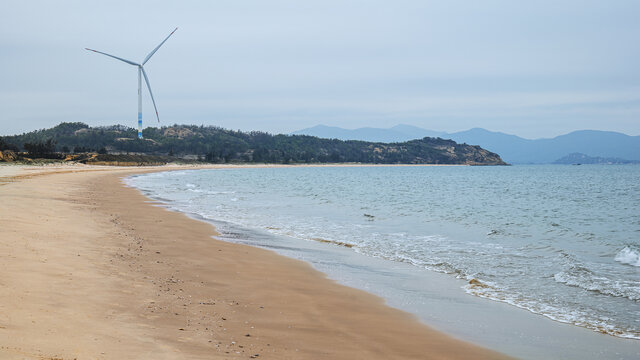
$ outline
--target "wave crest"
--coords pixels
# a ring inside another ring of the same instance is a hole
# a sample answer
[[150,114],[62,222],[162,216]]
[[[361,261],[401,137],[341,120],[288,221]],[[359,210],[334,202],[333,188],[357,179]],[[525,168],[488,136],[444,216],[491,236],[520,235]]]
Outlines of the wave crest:
[[614,260],[621,263],[630,265],[640,267],[640,253],[637,249],[633,249],[627,246],[623,249],[615,256]]
[[590,271],[580,267],[573,267],[569,269],[555,274],[553,277],[556,282],[594,292],[610,296],[626,298],[630,300],[636,301],[640,300],[640,288],[639,283],[626,281],[613,280],[603,276],[597,276]]

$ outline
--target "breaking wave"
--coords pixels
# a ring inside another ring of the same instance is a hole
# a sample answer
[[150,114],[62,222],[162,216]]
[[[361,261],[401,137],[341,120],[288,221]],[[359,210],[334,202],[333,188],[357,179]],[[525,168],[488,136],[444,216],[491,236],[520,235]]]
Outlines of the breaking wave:
[[631,265],[633,266],[640,267],[640,251],[637,249],[633,249],[627,246],[620,251],[615,257],[615,261],[625,264]]

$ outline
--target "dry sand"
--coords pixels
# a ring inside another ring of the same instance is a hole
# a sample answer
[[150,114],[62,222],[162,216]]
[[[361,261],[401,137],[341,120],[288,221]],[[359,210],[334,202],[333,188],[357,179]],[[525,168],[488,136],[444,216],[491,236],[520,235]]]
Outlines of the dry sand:
[[382,299],[364,292],[336,284],[306,264],[265,250],[211,239],[216,230],[210,225],[153,205],[135,189],[123,187],[120,178],[133,173],[159,169],[129,169],[74,166],[26,169],[0,182],[0,359],[216,359],[233,358],[290,359],[498,359],[506,356],[452,338],[429,328],[403,312],[386,306]]

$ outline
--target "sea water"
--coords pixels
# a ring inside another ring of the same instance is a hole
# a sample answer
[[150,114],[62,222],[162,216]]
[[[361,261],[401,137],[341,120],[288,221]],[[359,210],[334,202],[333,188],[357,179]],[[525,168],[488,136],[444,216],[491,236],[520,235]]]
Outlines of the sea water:
[[[419,271],[449,274],[467,294],[508,304],[548,318],[619,338],[640,339],[640,166],[627,165],[472,167],[439,167],[417,166],[371,167],[361,166],[261,168],[241,168],[167,172],[134,176],[126,182],[174,209],[214,221],[233,240],[232,233],[240,228],[262,234],[255,244],[265,246],[284,238],[290,243],[316,243],[336,247],[371,258],[385,259],[391,274],[395,263],[407,264]],[[420,290],[411,290],[412,296],[421,297]],[[311,256],[298,254],[299,259]],[[341,274],[329,274],[340,279]]]

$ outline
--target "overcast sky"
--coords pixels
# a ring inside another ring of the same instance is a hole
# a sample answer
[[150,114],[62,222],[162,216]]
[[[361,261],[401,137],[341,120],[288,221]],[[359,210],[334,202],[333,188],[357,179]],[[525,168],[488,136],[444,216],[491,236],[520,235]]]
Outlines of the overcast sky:
[[[530,138],[551,137],[579,129],[613,130],[640,136],[640,1],[519,1],[333,0],[177,1],[166,2],[106,1],[97,4],[87,1],[1,1],[0,10],[0,134],[13,134],[52,126],[63,121],[80,121],[92,125],[123,124],[137,126],[137,68],[83,49],[87,47],[139,62],[176,27],[180,27],[146,65],[163,126],[175,123],[215,125],[234,129],[288,132],[320,124],[349,128],[366,127],[390,127],[400,123],[451,132],[480,127]],[[143,124],[156,126],[149,95],[144,89]]]

